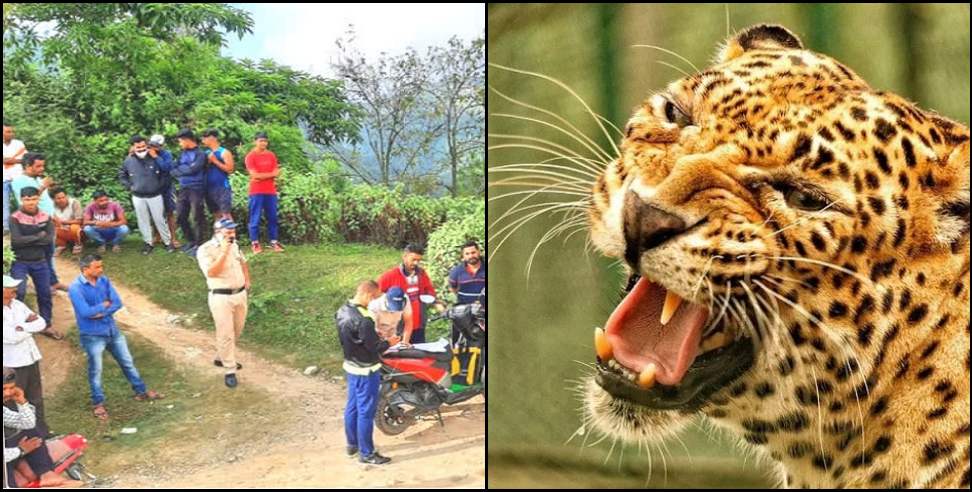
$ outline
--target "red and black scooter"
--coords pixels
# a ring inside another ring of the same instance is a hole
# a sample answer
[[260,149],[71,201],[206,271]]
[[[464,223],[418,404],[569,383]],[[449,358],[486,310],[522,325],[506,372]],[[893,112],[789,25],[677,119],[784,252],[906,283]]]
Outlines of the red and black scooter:
[[[81,481],[87,479],[92,480],[96,478],[88,472],[79,460],[88,447],[88,442],[83,436],[76,434],[65,435],[46,440],[47,447],[55,467],[53,471],[57,474],[66,473],[71,479]],[[15,470],[14,477],[18,488],[39,488],[39,479],[23,460]]]
[[[429,320],[451,319],[457,338],[448,352],[427,352],[412,348],[384,354],[382,358],[382,382],[376,417],[376,425],[385,435],[399,435],[423,417],[435,416],[442,426],[441,406],[446,405],[455,405],[486,393],[485,364],[486,326],[484,306],[480,303],[452,306],[441,315]],[[460,365],[460,359],[468,359],[468,363]]]

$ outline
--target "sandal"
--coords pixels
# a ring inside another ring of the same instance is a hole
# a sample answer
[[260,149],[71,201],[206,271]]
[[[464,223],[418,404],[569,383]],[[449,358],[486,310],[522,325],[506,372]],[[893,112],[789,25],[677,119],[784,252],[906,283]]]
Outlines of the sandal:
[[102,421],[106,421],[109,419],[109,415],[106,409],[103,404],[95,405],[93,413],[95,417]]
[[60,341],[64,339],[64,335],[57,331],[52,328],[54,327],[49,327],[39,333],[55,340]]
[[164,399],[165,395],[158,393],[153,390],[150,390],[145,393],[136,396],[133,398],[137,401],[144,401],[148,400],[151,401]]

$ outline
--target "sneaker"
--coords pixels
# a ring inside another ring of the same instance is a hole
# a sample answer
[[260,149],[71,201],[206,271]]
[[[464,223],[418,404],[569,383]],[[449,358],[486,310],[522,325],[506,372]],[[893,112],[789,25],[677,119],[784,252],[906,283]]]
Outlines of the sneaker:
[[388,464],[392,459],[381,455],[377,451],[375,453],[368,457],[362,456],[359,461],[364,464],[381,465]]
[[146,256],[151,254],[154,250],[154,246],[150,244],[145,244],[142,249],[141,254]]
[[[217,359],[213,361],[213,362],[216,367],[224,367],[223,363],[221,360]],[[241,371],[243,367],[240,363],[236,363],[236,369]]]
[[358,454],[359,451],[357,447],[352,446],[348,446],[347,449],[347,456],[352,457]]
[[259,254],[263,251],[261,246],[259,242],[255,241],[251,243],[252,253],[255,254]]
[[106,251],[106,246],[102,244],[100,244],[97,249],[97,252],[100,254],[104,254]]
[[274,252],[279,253],[284,252],[284,249],[281,244],[277,241],[271,241],[270,245],[272,249]]
[[173,253],[177,251],[177,248],[171,244],[167,245],[165,245],[165,251],[168,253]]
[[235,374],[227,374],[224,379],[225,381],[225,385],[229,388],[233,388],[237,387],[238,383],[237,379]]
[[112,252],[115,253],[119,253],[121,252],[121,248],[119,244],[118,246],[117,244],[112,246]]
[[197,253],[197,249],[199,249],[195,246],[191,246],[187,251],[186,249],[185,254],[191,257],[195,258]]

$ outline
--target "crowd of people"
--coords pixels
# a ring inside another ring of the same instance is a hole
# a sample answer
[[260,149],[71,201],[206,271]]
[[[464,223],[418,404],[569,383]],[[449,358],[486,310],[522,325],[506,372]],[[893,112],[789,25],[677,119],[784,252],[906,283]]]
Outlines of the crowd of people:
[[[392,460],[378,453],[373,442],[374,421],[379,398],[380,385],[381,355],[393,346],[407,347],[426,341],[427,311],[423,298],[436,299],[436,290],[427,273],[421,266],[424,249],[417,245],[407,245],[403,251],[402,263],[383,273],[378,280],[366,280],[359,283],[353,296],[335,315],[345,360],[343,366],[347,379],[348,399],[345,409],[345,425],[348,456],[358,456],[362,463],[384,465]],[[461,247],[463,260],[452,269],[449,276],[449,285],[456,298],[456,304],[485,303],[486,271],[481,261],[481,249],[477,242],[469,242]],[[440,313],[445,307],[439,302],[434,302]],[[452,340],[459,339],[454,330]]]
[[[102,420],[110,419],[102,383],[104,351],[108,351],[119,365],[138,402],[166,398],[143,382],[124,335],[113,318],[124,304],[105,272],[105,255],[109,249],[117,253],[130,230],[124,208],[104,191],[96,191],[87,206],[46,175],[44,154],[28,151],[22,141],[14,139],[14,128],[4,122],[4,235],[9,234],[14,257],[9,276],[3,277],[4,379],[4,423],[6,471],[28,464],[43,486],[75,485],[51,473],[43,442],[53,435],[46,422],[40,366],[41,354],[33,336],[38,333],[61,341],[64,335],[53,328],[53,292],[65,291],[73,307],[81,347],[86,354],[92,416]],[[217,130],[206,130],[199,139],[186,128],[176,135],[182,153],[176,159],[165,147],[162,135],[131,137],[129,154],[123,158],[117,179],[129,193],[143,245],[142,254],[151,255],[159,242],[170,254],[180,250],[194,258],[207,282],[209,306],[215,327],[215,366],[222,368],[225,385],[231,389],[240,384],[236,374],[244,368],[236,356],[236,345],[244,329],[252,281],[246,259],[237,240],[237,225],[232,216],[232,188],[228,177],[236,170],[234,153],[221,146]],[[400,263],[373,280],[364,281],[336,316],[348,386],[348,400],[345,415],[349,456],[357,455],[362,463],[385,464],[391,460],[375,451],[372,436],[379,386],[380,357],[389,347],[425,343],[429,309],[423,298],[437,298],[435,286],[421,264],[425,251],[420,245],[407,245]],[[248,229],[252,254],[264,252],[260,239],[261,218],[267,220],[268,250],[283,252],[278,236],[276,180],[281,171],[266,134],[258,133],[244,162],[250,178]],[[449,285],[460,304],[484,301],[485,272],[479,245],[472,241],[461,248],[463,261],[450,272]],[[68,285],[61,282],[54,267],[54,258],[69,249],[79,258],[80,274]],[[37,293],[37,313],[24,304],[28,278]],[[86,244],[93,243],[97,252],[84,254]],[[440,312],[445,307],[437,300],[434,305]],[[204,206],[215,221],[208,222]],[[212,222],[212,236],[206,233]]]
[[[59,340],[63,336],[52,327],[52,291],[68,291],[68,286],[61,282],[54,267],[54,259],[69,249],[74,256],[81,257],[87,244],[93,244],[100,256],[110,250],[116,254],[131,231],[124,206],[104,190],[95,191],[86,205],[47,175],[45,154],[26,150],[26,145],[15,137],[14,126],[4,121],[3,134],[3,234],[9,236],[14,258],[10,273],[13,278],[20,280],[30,279],[36,290],[40,314],[47,324],[42,334]],[[236,170],[234,154],[221,145],[217,129],[206,129],[200,139],[190,129],[182,129],[175,135],[181,151],[177,159],[165,147],[165,138],[160,134],[148,138],[138,135],[131,137],[128,155],[123,157],[118,176],[119,183],[131,196],[131,205],[143,243],[142,254],[150,255],[159,242],[170,254],[179,250],[193,257],[208,235],[206,209],[214,219],[232,219],[233,191],[228,177]],[[253,148],[244,159],[249,176],[249,234],[252,252],[257,255],[264,250],[260,240],[260,221],[265,219],[270,249],[275,252],[285,251],[279,240],[276,180],[281,173],[276,156],[270,149],[267,133],[254,134]],[[22,301],[26,294],[26,283],[20,283],[17,298]],[[183,243],[176,237],[181,230]]]

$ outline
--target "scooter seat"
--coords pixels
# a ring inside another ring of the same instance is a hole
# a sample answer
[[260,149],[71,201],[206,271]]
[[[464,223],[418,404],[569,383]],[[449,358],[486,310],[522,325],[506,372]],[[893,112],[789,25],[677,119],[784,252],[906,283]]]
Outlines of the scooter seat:
[[387,353],[382,356],[387,359],[416,359],[431,358],[439,362],[451,362],[453,355],[449,352],[430,352],[419,350],[412,348]]

